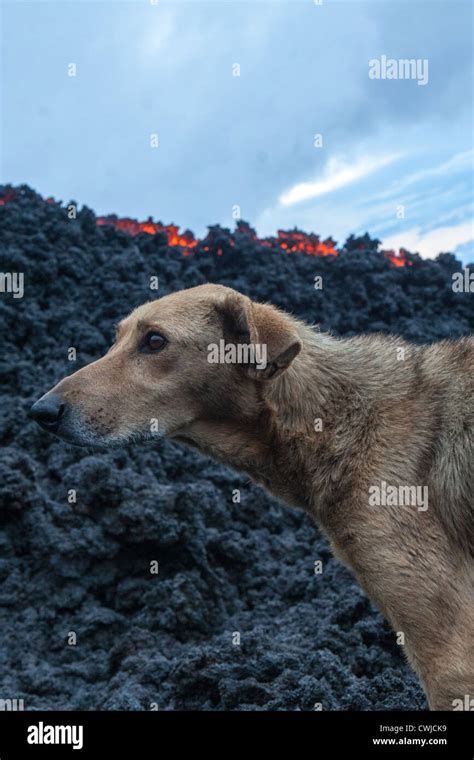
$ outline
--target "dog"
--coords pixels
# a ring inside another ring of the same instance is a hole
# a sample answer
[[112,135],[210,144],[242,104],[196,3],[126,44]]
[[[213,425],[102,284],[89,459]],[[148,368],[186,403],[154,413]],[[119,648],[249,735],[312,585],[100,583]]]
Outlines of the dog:
[[[328,537],[335,555],[350,567],[364,590],[390,622],[423,686],[431,709],[450,710],[474,692],[474,553],[473,473],[474,435],[474,339],[470,337],[423,346],[412,345],[394,336],[372,335],[341,339],[325,334],[268,304],[257,303],[227,286],[208,284],[170,294],[139,307],[118,324],[115,341],[106,355],[62,380],[33,405],[31,414],[42,427],[74,445],[106,447],[164,436],[193,448],[247,474],[285,503],[305,509]],[[255,362],[256,351],[236,352],[239,347],[265,347]],[[224,347],[217,362],[214,347]]]

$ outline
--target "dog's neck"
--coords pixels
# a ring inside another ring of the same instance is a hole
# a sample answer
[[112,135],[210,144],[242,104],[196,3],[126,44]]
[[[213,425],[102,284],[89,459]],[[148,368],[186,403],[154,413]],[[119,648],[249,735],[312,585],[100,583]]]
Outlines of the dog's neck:
[[261,414],[255,419],[201,421],[191,426],[185,437],[179,439],[229,466],[247,473],[256,481],[287,503],[304,508],[314,513],[319,503],[335,498],[335,486],[341,487],[343,453],[337,450],[337,436],[348,417],[348,406],[357,398],[366,395],[367,378],[364,379],[363,352],[349,341],[342,341],[317,332],[305,324],[296,323],[303,349],[283,374],[262,384]]

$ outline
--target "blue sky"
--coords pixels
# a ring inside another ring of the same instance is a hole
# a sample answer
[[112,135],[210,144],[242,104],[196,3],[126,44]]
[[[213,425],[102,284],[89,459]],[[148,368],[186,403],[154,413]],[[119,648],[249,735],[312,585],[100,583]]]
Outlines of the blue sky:
[[[220,223],[233,228],[235,208],[264,236],[295,226],[343,241],[347,235],[368,232],[390,247],[404,246],[429,257],[450,249],[466,262],[473,260],[473,85],[472,3],[410,0],[369,2],[326,0],[319,6],[314,0],[226,2],[140,1],[2,2],[2,55],[1,181],[29,184],[44,195],[87,204],[97,212],[174,222],[202,236],[209,224]],[[371,79],[368,61],[382,58],[428,60],[428,82],[422,86],[414,79]],[[159,147],[151,147],[150,135],[158,134]],[[70,63],[76,65],[76,76],[67,75]]]

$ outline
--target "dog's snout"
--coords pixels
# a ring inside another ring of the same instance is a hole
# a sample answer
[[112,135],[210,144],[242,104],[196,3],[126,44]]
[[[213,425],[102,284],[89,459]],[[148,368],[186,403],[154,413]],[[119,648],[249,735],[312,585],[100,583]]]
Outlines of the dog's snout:
[[58,394],[51,393],[44,396],[34,403],[31,409],[30,413],[33,419],[43,427],[54,431],[63,415],[66,407],[66,405],[62,399]]

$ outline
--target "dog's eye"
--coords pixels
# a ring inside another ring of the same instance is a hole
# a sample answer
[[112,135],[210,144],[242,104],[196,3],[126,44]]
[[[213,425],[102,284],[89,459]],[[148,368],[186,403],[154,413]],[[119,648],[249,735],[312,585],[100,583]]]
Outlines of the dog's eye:
[[165,337],[160,334],[156,332],[149,332],[145,337],[143,344],[143,349],[147,352],[157,352],[163,349],[166,345],[168,341]]

